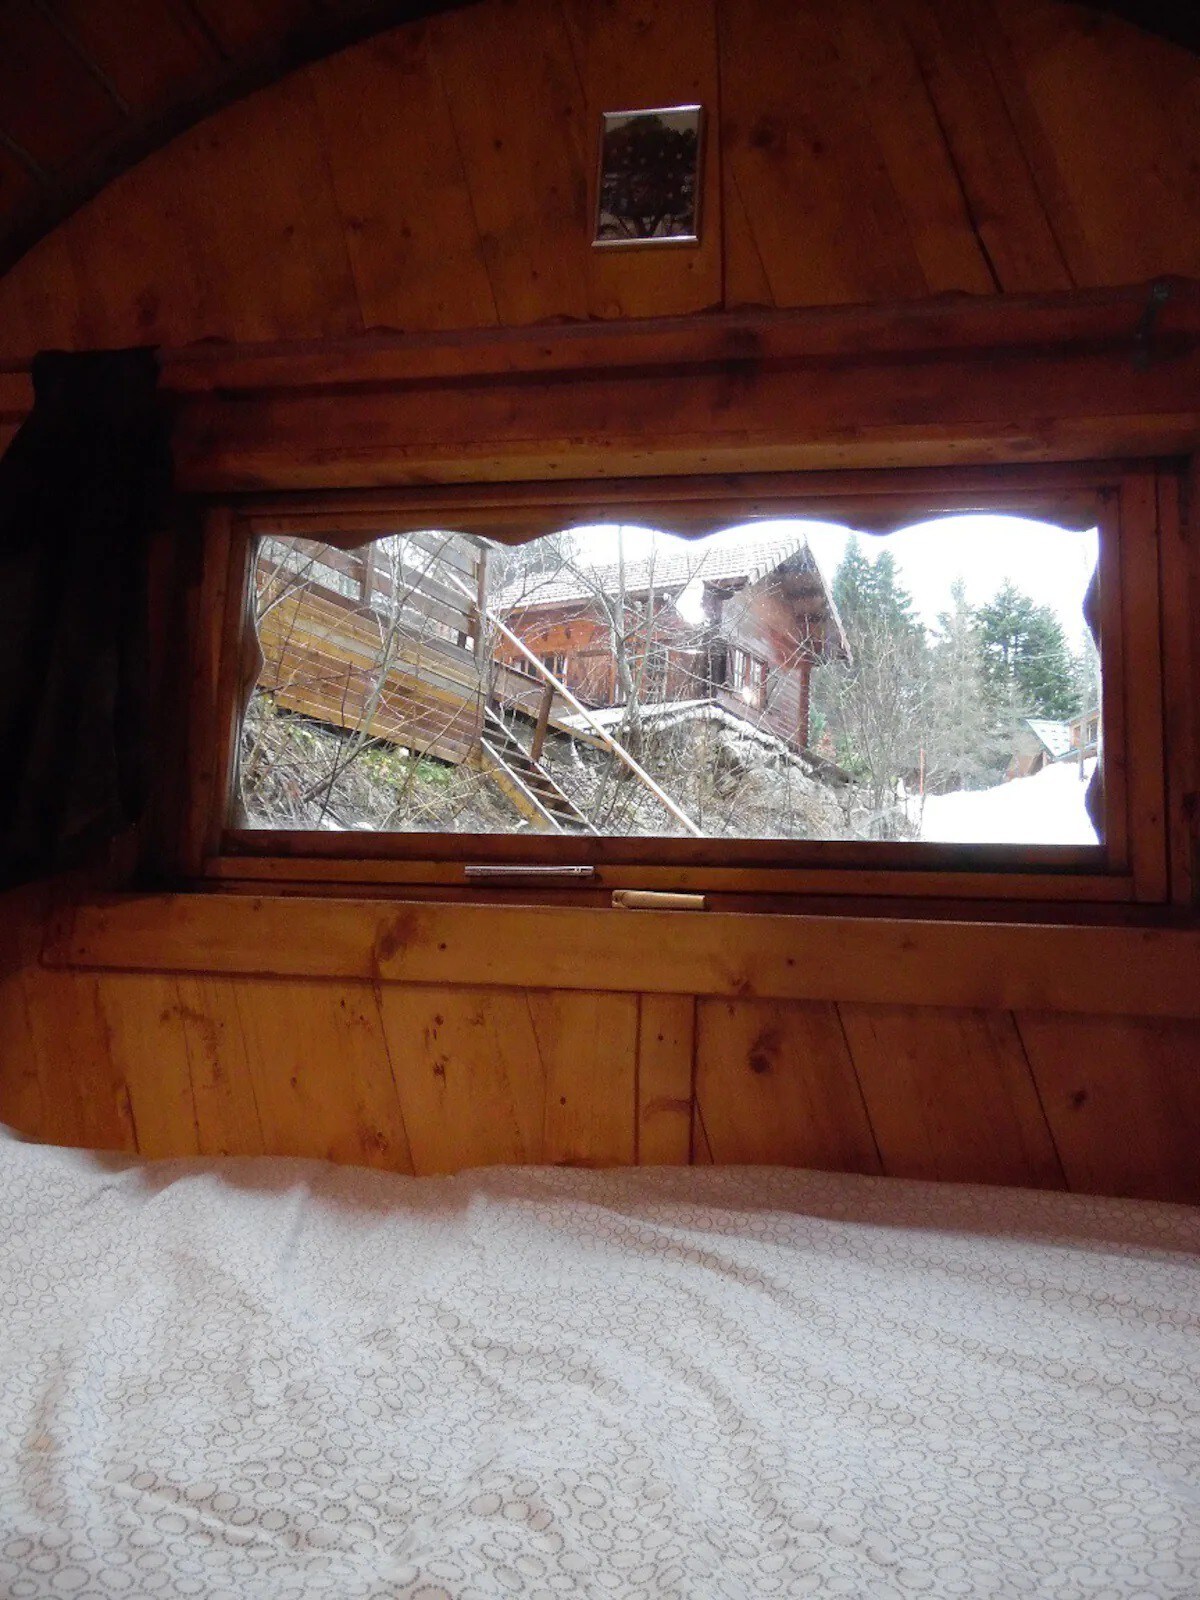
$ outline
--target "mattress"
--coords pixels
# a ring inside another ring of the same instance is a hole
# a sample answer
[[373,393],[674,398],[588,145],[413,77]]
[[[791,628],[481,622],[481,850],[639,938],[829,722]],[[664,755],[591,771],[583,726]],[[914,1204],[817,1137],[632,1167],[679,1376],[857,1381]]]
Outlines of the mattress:
[[818,1596],[1084,1599],[1200,1596],[1200,1212],[1170,1206],[773,1169],[626,1170],[493,1169],[419,1180],[289,1159],[146,1164],[0,1139],[0,1594],[18,1600],[55,1596],[401,1597],[405,1600]]

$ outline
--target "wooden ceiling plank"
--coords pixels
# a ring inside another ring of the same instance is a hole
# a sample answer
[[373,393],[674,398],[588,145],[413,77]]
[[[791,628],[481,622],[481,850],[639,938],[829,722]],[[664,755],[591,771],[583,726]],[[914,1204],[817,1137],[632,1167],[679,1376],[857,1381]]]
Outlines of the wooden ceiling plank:
[[1002,292],[1033,293],[1072,287],[1072,281],[1006,106],[992,77],[990,66],[967,9],[957,0],[895,0],[895,8],[908,34],[980,242]]
[[41,167],[52,171],[86,152],[92,144],[110,134],[124,120],[119,108],[97,82],[60,33],[28,0],[14,0],[0,12],[0,119],[7,134]]
[[[856,80],[838,48],[838,6],[829,0],[808,0],[802,5],[780,7],[771,0],[721,0],[722,136],[726,193],[737,186],[777,306],[818,305],[921,296],[928,286]],[[743,303],[755,293],[736,278],[737,261],[731,254],[726,268],[728,302]]]
[[187,239],[201,295],[193,315],[193,338],[290,338],[316,326],[329,336],[360,332],[362,325],[341,220],[320,139],[311,85],[305,76],[297,74],[273,90],[238,102],[221,118],[193,130],[166,155],[138,170],[153,184],[178,186],[182,236]]
[[[73,269],[77,337],[87,348],[160,342],[179,333],[190,340],[227,327],[205,319],[207,303],[192,236],[197,232],[191,196],[174,172],[155,159],[107,186],[77,214],[71,226],[49,237],[65,241]],[[187,248],[180,249],[179,240],[188,240]]]
[[557,318],[582,318],[588,316],[587,191],[581,93],[567,32],[555,0],[527,0],[518,30],[509,9],[488,5],[444,16],[430,26],[435,58],[439,64],[499,320],[506,327]]
[[187,25],[183,15],[163,0],[122,0],[122,4],[98,4],[93,0],[53,0],[53,11],[64,30],[117,96],[128,113],[155,110],[172,97],[193,95],[203,74],[220,61],[200,29]]
[[316,13],[310,0],[189,0],[190,5],[230,58],[236,59],[265,44],[279,40],[295,27],[313,24]]
[[427,329],[489,326],[497,320],[472,209],[470,193],[436,65],[431,59],[427,29],[396,30],[308,69],[324,145],[364,323],[368,328]]
[[390,27],[466,2],[457,0],[361,0],[335,12],[302,10],[284,6],[278,13],[274,28],[257,12],[243,8],[241,0],[219,0],[229,7],[230,37],[244,40],[240,49],[223,46],[198,9],[193,13],[182,0],[165,0],[176,17],[182,13],[197,20],[197,36],[203,38],[216,66],[180,84],[155,107],[130,120],[119,120],[106,132],[93,132],[72,145],[70,157],[56,167],[53,181],[38,202],[0,220],[0,275],[7,271],[33,244],[115,178],[215,112],[301,68]]
[[1200,272],[1200,58],[1137,34],[1115,19],[1088,29],[1065,27],[1061,6],[1045,0],[996,0],[980,10],[994,19],[986,41],[1015,124],[1076,281],[1085,284],[1135,280],[1178,272]]
[[116,107],[123,117],[129,117],[131,107],[103,66],[95,59],[81,40],[76,30],[57,5],[51,5],[48,0],[26,0],[55,30],[74,56]]
[[0,276],[0,359],[29,362],[38,350],[49,348],[78,348],[87,342],[79,325],[79,284],[66,230],[52,232],[32,250],[22,271]]
[[0,133],[0,215],[17,210],[39,192],[40,185],[26,163],[13,154]]
[[930,293],[961,292],[994,293],[995,285],[985,254],[972,227],[964,196],[909,39],[892,9],[873,0],[842,0],[838,13],[842,56],[856,77],[861,111],[869,119]]

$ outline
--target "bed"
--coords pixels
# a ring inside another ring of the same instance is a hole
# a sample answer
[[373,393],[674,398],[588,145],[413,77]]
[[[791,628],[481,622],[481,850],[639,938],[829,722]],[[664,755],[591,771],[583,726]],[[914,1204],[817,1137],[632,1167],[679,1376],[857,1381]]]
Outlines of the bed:
[[487,1170],[420,1180],[287,1159],[146,1163],[35,1145],[0,1134],[0,1332],[0,1594],[7,1596],[401,1597],[405,1600],[816,1596],[1120,1599],[1200,1596],[1200,1212],[1163,1205],[775,1169]]

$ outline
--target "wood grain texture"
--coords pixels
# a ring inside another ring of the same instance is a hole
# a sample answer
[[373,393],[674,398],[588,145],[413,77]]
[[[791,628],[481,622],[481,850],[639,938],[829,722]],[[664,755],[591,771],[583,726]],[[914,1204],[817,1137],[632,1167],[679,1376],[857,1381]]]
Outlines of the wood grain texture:
[[448,14],[432,25],[432,36],[477,228],[476,250],[489,280],[497,320],[507,325],[588,315],[587,276],[589,241],[586,213],[585,143],[581,89],[559,6],[552,0],[524,0],[520,21],[509,7],[489,5]]
[[564,0],[563,9],[585,102],[583,190],[586,196],[585,241],[590,241],[594,225],[601,119],[604,112],[697,103],[705,107],[707,141],[700,186],[700,243],[693,248],[585,249],[589,314],[606,319],[678,315],[722,306],[722,244],[726,234],[723,214],[719,138],[723,121],[722,68],[716,29],[721,0],[695,0],[684,6],[673,0],[631,0],[599,7],[590,0]]
[[199,491],[357,489],[379,486],[751,473],[1102,459],[1187,451],[1200,425],[1197,337],[1200,297],[1194,284],[1175,283],[1157,329],[1162,359],[1138,366],[1134,333],[1145,311],[1145,288],[914,307],[904,305],[637,322],[620,331],[595,323],[553,333],[373,341],[364,347],[177,354],[165,362],[165,387],[183,394],[174,431],[180,485]]
[[1200,1203],[1200,1031],[1192,1023],[1048,1016],[1022,1013],[1017,1021],[1070,1188],[1081,1191]]
[[835,1006],[829,1005],[785,1005],[766,1002],[701,1000],[697,1007],[697,1049],[696,1097],[713,1162],[792,1165],[870,1173],[881,1171],[879,1156]]
[[[1200,272],[1200,199],[1189,164],[1200,133],[1200,63],[1185,51],[1053,0],[814,0],[787,7],[760,0],[481,0],[480,4],[371,37],[223,108],[119,175],[0,279],[0,358],[26,358],[42,346],[321,336],[372,326],[424,329],[691,313],[722,305],[808,305],[1105,284]],[[164,135],[184,125],[162,111],[314,19],[312,7],[208,1],[205,12],[142,0],[118,28],[103,10],[63,0],[101,78],[90,72],[36,6],[20,0],[0,28],[6,130],[33,162],[0,152],[0,223],[42,193],[44,167],[64,172],[62,195],[86,192],[86,163],[139,118],[159,118]],[[701,245],[693,250],[593,252],[590,241],[600,112],[683,101],[703,102],[711,124]]]
[[392,1053],[410,1138],[414,1170],[421,1174],[506,1162],[593,1165],[630,1165],[634,1158],[636,1002],[628,997],[575,994],[500,994],[483,991],[426,989],[387,986],[380,991],[380,1010]]
[[567,990],[479,988],[464,968],[456,983],[425,987],[389,982],[50,970],[36,964],[41,912],[28,906],[0,940],[0,1120],[30,1137],[67,1145],[134,1151],[152,1157],[261,1154],[314,1156],[402,1171],[440,1172],[496,1162],[641,1163],[784,1162],[915,1177],[1062,1187],[1177,1200],[1200,1200],[1200,1030],[1194,1020],[1020,1014],[1020,1035],[1009,1012],[779,1001]]
[[128,1087],[119,1058],[115,1057],[102,1004],[102,979],[76,973],[46,973],[35,970],[26,974],[23,981],[28,1033],[27,1048],[31,1051],[40,1089],[42,1119],[36,1135],[47,1142],[105,1150],[136,1151],[136,1126]]
[[1063,1188],[1064,1179],[1015,1025],[1007,1012],[842,1005],[839,1011],[885,1174],[898,1177],[1020,1185],[1039,1188]]
[[[441,72],[427,29],[395,31],[313,67],[309,76],[362,319],[365,327],[422,328],[483,327],[496,321],[496,306],[480,246],[470,190]],[[392,177],[386,188],[379,180],[384,167]],[[390,108],[384,118],[377,113],[384,103]]]
[[1200,931],[1182,929],[900,920],[866,917],[807,917],[717,912],[639,911],[588,907],[504,906],[318,898],[299,903],[286,896],[196,894],[104,896],[68,909],[48,931],[44,957],[54,967],[188,972],[444,985],[469,981],[498,987],[574,990],[585,973],[597,992],[682,994],[888,1004],[1087,1011],[1095,1015],[1200,1016]]
[[229,987],[220,998],[230,1031],[237,1028],[266,1149],[275,1154],[311,1156],[402,1171],[412,1170],[408,1139],[388,1047],[385,1041],[373,990],[367,985],[284,983]]
[[642,995],[639,1012],[637,1133],[639,1165],[687,1165],[693,1157],[693,1089],[695,1042],[695,1000],[689,995]]
[[967,206],[973,230],[985,255],[997,289],[1011,294],[1069,288],[1073,280],[1049,216],[1030,171],[1028,159],[994,75],[969,5],[941,3],[936,0],[896,0],[899,22],[910,39]]
[[748,259],[760,262],[775,306],[817,305],[920,297],[928,287],[859,86],[840,52],[837,0],[782,7],[770,0],[721,0],[722,144],[726,191],[739,199],[752,248],[730,256],[729,291],[732,304],[754,299],[755,279],[743,284],[737,270]]
[[[1050,0],[972,0],[982,44],[1072,280],[1081,284],[1132,280],[1174,271],[1173,262],[1200,260],[1200,191],[1196,186],[1195,153],[1200,146],[1200,103],[1195,60],[1142,33],[1134,44],[1126,25],[1098,12],[1080,29],[1077,14]],[[1104,107],[1102,126],[1097,123],[1096,107]],[[1168,214],[1173,221],[1169,232],[1161,224]]]

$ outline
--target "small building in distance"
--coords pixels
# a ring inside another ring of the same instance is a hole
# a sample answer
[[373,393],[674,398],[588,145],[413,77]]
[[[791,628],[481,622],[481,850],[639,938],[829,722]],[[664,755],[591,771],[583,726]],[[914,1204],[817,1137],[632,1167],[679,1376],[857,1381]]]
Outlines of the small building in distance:
[[1071,724],[1048,719],[1024,718],[1014,736],[1011,756],[1005,774],[1006,781],[1033,775],[1072,752]]
[[[810,671],[816,662],[851,659],[849,647],[829,589],[803,535],[686,547],[674,540],[655,543],[649,554],[622,562],[591,563],[584,554],[570,553],[548,570],[522,572],[497,591],[493,604],[511,629],[582,702],[592,708],[614,708],[635,698],[642,704],[708,701],[802,750],[809,746]],[[502,641],[496,659],[516,667],[520,653]]]
[[1100,741],[1100,706],[1095,706],[1070,719],[1068,724],[1069,732],[1069,746],[1067,754],[1076,759],[1083,761],[1098,754]]

